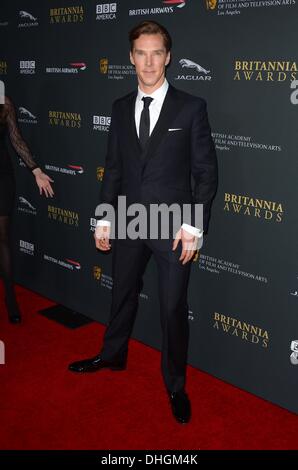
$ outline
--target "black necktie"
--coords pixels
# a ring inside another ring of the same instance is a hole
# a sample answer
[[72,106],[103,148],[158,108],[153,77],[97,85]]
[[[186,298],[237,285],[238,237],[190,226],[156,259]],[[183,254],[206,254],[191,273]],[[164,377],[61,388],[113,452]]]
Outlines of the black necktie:
[[143,97],[142,99],[144,103],[144,106],[141,114],[139,132],[139,138],[142,149],[144,150],[144,149],[149,138],[150,132],[150,119],[149,108],[150,104],[153,100],[153,98],[149,97]]

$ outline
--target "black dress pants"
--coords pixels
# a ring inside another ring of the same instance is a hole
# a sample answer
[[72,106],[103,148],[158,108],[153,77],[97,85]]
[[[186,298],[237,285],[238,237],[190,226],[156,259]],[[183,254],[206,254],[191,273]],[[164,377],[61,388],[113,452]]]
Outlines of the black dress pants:
[[115,240],[113,247],[113,281],[112,302],[110,316],[105,335],[101,355],[104,360],[114,360],[127,361],[128,344],[137,311],[140,288],[143,274],[152,254],[157,264],[159,292],[160,315],[162,332],[161,370],[166,387],[169,392],[179,391],[184,387],[185,383],[189,330],[188,317],[187,290],[191,265],[191,261],[183,266],[179,259],[181,252],[181,242],[175,251],[169,249],[168,251],[160,250],[155,245],[145,241],[137,240],[128,244],[120,240]]

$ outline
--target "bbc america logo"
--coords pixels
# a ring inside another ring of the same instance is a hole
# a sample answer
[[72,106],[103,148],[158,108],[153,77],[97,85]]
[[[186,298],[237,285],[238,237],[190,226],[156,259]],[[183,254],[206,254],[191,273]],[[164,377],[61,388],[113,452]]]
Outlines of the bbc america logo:
[[107,116],[100,116],[94,115],[93,118],[93,130],[103,131],[107,132],[109,129],[109,128],[111,121],[111,117]]
[[105,4],[100,4],[96,5],[96,20],[109,20],[116,19],[117,3],[107,3]]
[[93,121],[94,124],[104,125],[109,126],[111,121],[111,118],[106,116],[94,116]]
[[20,63],[20,73],[23,74],[34,74],[35,72],[35,67],[36,65],[35,60],[21,60]]
[[29,69],[31,68],[35,68],[35,61],[33,60],[23,60],[21,61],[20,62],[20,68],[25,68]]
[[34,255],[34,244],[23,240],[20,240],[19,243],[19,247],[21,252],[31,255]]
[[117,4],[115,3],[111,3],[107,4],[100,4],[96,6],[96,12],[97,14],[110,13],[115,13],[117,9]]

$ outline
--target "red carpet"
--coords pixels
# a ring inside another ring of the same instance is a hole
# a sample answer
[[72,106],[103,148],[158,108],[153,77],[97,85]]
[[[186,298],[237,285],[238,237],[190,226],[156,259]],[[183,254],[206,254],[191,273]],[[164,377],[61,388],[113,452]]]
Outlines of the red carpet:
[[183,426],[176,423],[171,414],[160,373],[160,353],[135,341],[131,341],[127,372],[104,371],[86,376],[74,375],[67,371],[67,364],[74,360],[96,354],[100,346],[104,328],[96,323],[73,330],[69,330],[37,314],[37,310],[52,305],[50,301],[20,287],[16,291],[25,318],[21,325],[8,324],[1,296],[0,307],[0,339],[6,344],[6,365],[0,365],[1,384],[0,395],[0,449],[146,449],[297,449],[298,417],[293,414],[190,367],[188,371],[188,391],[192,400],[193,418],[190,424]]

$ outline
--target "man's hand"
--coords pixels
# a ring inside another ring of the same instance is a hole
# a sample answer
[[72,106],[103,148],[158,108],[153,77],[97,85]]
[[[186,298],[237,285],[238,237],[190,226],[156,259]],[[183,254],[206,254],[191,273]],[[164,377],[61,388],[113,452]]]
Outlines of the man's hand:
[[96,248],[102,251],[106,251],[110,250],[111,246],[109,242],[110,236],[110,230],[111,230],[109,226],[97,226],[94,235],[95,240]]
[[197,250],[198,241],[198,237],[195,236],[191,234],[185,230],[181,228],[177,233],[175,239],[173,243],[173,252],[177,247],[179,242],[181,239],[182,245],[182,250],[181,255],[179,259],[180,262],[181,260],[183,265],[190,261]]

